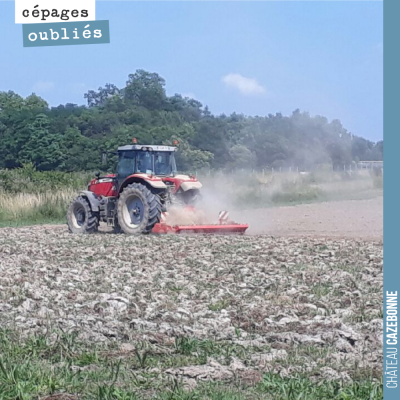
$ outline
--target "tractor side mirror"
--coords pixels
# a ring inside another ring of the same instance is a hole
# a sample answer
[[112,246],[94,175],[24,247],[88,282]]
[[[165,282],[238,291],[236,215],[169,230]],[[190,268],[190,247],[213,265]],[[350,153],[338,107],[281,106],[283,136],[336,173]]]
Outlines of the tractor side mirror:
[[95,175],[96,179],[98,180],[100,177],[100,172],[96,172]]

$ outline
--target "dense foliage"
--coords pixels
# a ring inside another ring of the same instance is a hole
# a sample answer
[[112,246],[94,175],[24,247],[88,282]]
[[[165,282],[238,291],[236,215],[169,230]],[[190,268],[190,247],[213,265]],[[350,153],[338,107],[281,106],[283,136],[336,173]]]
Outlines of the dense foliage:
[[330,164],[334,167],[360,160],[382,160],[383,142],[375,143],[353,135],[344,128],[339,120],[328,121],[324,116],[311,117],[308,113],[295,110],[290,117],[279,113],[262,117],[252,117],[236,114],[215,116],[197,100],[178,95],[166,96],[165,81],[157,74],[139,70],[130,75],[125,87],[120,89],[111,83],[85,94],[88,106],[68,104],[50,108],[46,101],[34,94],[24,98],[13,92],[0,92],[0,168],[14,168],[30,162],[39,170],[54,170],[71,171],[101,169],[101,153],[105,150],[113,151],[120,145],[131,143],[132,137],[137,137],[139,143],[160,144],[171,144],[173,139],[179,139],[178,164],[181,170],[196,169],[205,167],[220,168],[263,168],[290,167],[311,168],[321,164]]

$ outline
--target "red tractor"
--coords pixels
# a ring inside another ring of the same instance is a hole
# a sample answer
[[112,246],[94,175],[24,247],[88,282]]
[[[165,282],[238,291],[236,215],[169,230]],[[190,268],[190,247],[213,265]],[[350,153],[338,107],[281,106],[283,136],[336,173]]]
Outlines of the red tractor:
[[234,232],[243,233],[249,226],[237,224],[220,219],[220,223],[213,225],[200,225],[170,226],[165,222],[169,207],[174,204],[186,208],[190,212],[194,210],[193,206],[200,199],[200,189],[202,185],[194,176],[182,175],[177,173],[174,153],[177,147],[167,146],[143,145],[134,144],[118,147],[118,164],[116,173],[102,176],[98,173],[88,186],[88,190],[80,192],[79,196],[72,201],[67,211],[67,221],[69,229],[72,233],[93,233],[97,231],[100,222],[104,222],[116,231],[122,231],[127,234],[135,234],[155,232],[160,233],[191,231],[204,233],[211,232]]

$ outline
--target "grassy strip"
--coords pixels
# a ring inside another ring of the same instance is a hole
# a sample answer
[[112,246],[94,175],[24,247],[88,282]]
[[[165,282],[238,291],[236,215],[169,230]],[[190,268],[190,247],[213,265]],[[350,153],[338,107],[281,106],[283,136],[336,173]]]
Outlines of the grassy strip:
[[26,226],[45,225],[49,224],[50,225],[61,225],[66,224],[66,219],[64,218],[66,217],[57,219],[43,217],[41,218],[37,218],[17,220],[0,220],[0,228],[11,227],[22,227]]
[[231,344],[221,344],[208,340],[204,341],[178,340],[165,352],[147,343],[133,343],[130,349],[123,350],[114,341],[101,345],[81,341],[76,334],[68,334],[61,332],[53,332],[46,335],[23,338],[17,332],[2,330],[0,334],[0,400],[26,400],[31,399],[54,400],[93,399],[116,400],[139,399],[182,400],[208,399],[223,400],[259,399],[274,400],[320,400],[324,399],[345,400],[377,400],[383,398],[382,383],[368,378],[352,383],[315,381],[309,376],[293,376],[285,378],[271,373],[264,374],[258,382],[251,385],[236,378],[228,382],[206,382],[198,384],[194,389],[188,391],[179,380],[166,376],[165,368],[204,364],[207,356],[217,356],[228,351],[237,355],[246,350]]
[[21,194],[8,194],[0,193],[0,222],[16,223],[24,221],[29,222],[43,223],[46,221],[62,220],[66,218],[66,211],[69,203],[76,193],[72,191],[67,190],[40,194],[31,194],[27,193]]

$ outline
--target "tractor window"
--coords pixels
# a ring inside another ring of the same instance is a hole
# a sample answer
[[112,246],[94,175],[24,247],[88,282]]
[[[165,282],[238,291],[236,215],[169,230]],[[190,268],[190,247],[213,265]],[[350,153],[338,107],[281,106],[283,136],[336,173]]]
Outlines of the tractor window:
[[137,172],[142,173],[147,173],[145,174],[153,173],[153,157],[152,152],[142,151],[144,152],[138,152],[137,155]]
[[118,176],[121,177],[126,177],[134,173],[135,169],[135,153],[133,152],[124,151],[120,153],[120,157],[118,167]]
[[173,155],[171,153],[165,152],[156,152],[154,153],[155,161],[155,175],[163,175],[168,176],[172,174],[172,173],[176,173],[176,168]]

